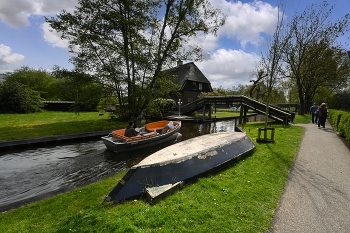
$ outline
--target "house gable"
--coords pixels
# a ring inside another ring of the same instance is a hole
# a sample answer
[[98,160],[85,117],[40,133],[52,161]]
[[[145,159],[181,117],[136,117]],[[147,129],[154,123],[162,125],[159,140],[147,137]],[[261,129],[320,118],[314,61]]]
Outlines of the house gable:
[[183,88],[187,82],[193,83],[194,82],[199,83],[206,84],[211,87],[209,91],[212,92],[212,90],[210,82],[205,76],[193,62],[191,62],[186,64],[180,65],[177,67],[173,69],[167,71],[168,74],[177,76],[177,79],[174,80],[174,83],[179,85]]
[[[198,95],[202,92],[213,92],[210,82],[205,76],[193,62],[184,64],[183,65],[181,61],[176,68],[170,69],[166,71],[168,75],[173,75],[177,77],[173,82],[181,87],[180,94],[181,94],[180,98],[181,98],[184,104],[186,104],[197,99]],[[175,101],[177,99],[174,97]]]

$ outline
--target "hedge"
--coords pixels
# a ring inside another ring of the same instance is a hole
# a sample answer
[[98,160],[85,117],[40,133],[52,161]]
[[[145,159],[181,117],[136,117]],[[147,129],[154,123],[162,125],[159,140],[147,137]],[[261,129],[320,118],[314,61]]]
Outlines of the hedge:
[[350,113],[346,111],[338,110],[330,110],[330,113],[329,120],[333,127],[333,129],[340,133],[338,134],[342,137],[349,143],[350,143]]

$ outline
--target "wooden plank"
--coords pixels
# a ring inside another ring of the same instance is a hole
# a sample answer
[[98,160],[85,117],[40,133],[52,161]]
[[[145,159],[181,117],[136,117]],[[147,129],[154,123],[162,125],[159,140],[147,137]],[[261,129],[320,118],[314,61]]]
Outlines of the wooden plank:
[[180,181],[173,184],[170,184],[159,186],[154,187],[146,188],[146,197],[147,201],[153,203],[153,204],[161,200],[170,195],[175,191],[183,186],[184,182]]

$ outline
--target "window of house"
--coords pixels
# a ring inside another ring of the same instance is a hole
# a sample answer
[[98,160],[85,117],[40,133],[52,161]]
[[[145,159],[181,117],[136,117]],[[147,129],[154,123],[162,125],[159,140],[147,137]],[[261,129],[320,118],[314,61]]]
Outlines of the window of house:
[[189,103],[193,102],[193,98],[188,98],[188,103]]
[[198,89],[201,90],[202,90],[202,83],[199,83]]
[[192,86],[193,84],[193,90],[196,90],[197,86],[197,83],[195,82],[193,82]]

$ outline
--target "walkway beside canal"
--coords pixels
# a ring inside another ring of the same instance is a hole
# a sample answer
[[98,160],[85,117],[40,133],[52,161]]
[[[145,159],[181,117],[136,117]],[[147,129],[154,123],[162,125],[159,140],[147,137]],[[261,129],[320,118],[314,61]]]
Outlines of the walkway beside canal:
[[272,228],[270,232],[276,233],[305,232],[326,233],[333,232],[342,233],[349,232],[350,226],[350,152],[347,146],[332,128],[330,124],[326,121],[326,129],[318,129],[317,125],[313,124],[304,124],[299,126],[305,127],[306,131],[297,156],[289,175],[288,181],[272,222]]

